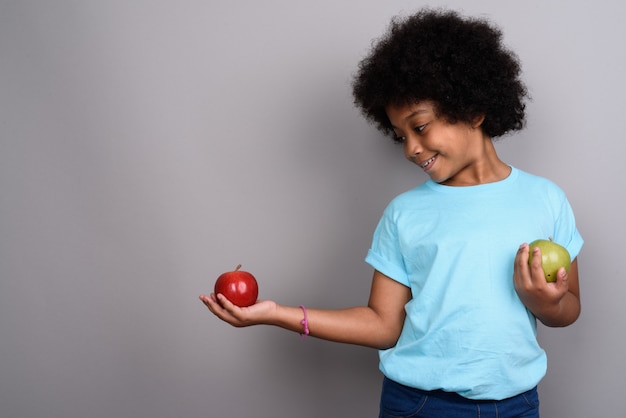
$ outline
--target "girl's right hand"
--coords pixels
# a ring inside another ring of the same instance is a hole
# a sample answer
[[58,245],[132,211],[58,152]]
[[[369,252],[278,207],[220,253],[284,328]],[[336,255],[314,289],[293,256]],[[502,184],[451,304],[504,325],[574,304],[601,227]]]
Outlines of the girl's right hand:
[[230,302],[224,295],[212,293],[208,296],[200,294],[199,298],[215,316],[235,327],[243,327],[253,325],[269,323],[272,314],[276,312],[277,305],[275,302],[267,300],[260,300],[248,307],[239,307]]

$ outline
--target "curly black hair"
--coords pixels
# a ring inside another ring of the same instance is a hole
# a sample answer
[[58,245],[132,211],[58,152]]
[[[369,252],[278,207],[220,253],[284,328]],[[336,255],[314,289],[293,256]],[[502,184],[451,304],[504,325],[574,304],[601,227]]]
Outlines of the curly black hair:
[[410,17],[394,17],[387,32],[373,47],[369,55],[361,61],[352,83],[354,102],[366,118],[385,134],[396,138],[385,110],[388,105],[404,105],[425,100],[434,101],[437,114],[452,123],[465,122],[471,123],[477,116],[484,115],[483,132],[492,138],[501,136],[508,132],[522,129],[525,123],[525,101],[528,97],[527,90],[521,79],[521,67],[517,56],[502,44],[502,31],[484,19],[463,17],[454,11],[423,9]]

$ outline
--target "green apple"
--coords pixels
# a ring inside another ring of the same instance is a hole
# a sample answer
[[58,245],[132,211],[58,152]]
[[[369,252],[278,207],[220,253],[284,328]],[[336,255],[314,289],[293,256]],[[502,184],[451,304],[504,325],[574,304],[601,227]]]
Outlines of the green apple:
[[570,255],[566,248],[552,241],[552,237],[549,240],[541,239],[536,240],[529,244],[530,249],[530,253],[528,262],[531,263],[532,259],[532,255],[534,248],[539,247],[542,259],[542,266],[545,276],[547,282],[555,282],[557,279],[558,268],[563,267],[569,272],[571,261]]

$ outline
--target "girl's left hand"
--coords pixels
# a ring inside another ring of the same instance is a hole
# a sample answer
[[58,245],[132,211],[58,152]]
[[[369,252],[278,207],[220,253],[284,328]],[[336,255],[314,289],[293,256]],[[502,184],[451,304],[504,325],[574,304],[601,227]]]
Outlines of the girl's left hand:
[[[536,316],[541,318],[553,310],[558,308],[561,301],[569,292],[569,285],[568,274],[562,266],[558,271],[556,282],[546,282],[545,275],[541,264],[542,256],[539,248],[530,249],[528,244],[525,243],[520,246],[515,259],[514,270],[514,286],[520,298],[526,307]],[[530,251],[534,251],[530,266],[528,262]]]

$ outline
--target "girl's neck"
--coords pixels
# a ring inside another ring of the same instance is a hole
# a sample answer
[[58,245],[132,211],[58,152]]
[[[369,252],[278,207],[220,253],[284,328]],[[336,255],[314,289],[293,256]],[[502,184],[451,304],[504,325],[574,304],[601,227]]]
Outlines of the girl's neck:
[[482,148],[478,156],[471,165],[467,167],[463,172],[448,181],[440,183],[444,185],[461,187],[466,186],[473,186],[481,184],[492,183],[503,180],[509,176],[511,172],[511,167],[502,161],[497,154],[492,140],[485,136],[482,143]]

